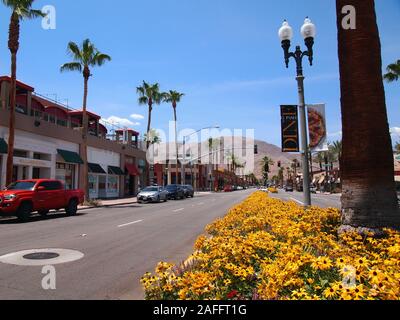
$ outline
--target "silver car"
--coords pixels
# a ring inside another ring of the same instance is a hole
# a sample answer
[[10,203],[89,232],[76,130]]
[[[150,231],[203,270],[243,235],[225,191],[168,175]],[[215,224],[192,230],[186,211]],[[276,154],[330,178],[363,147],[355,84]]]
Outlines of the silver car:
[[155,186],[151,186],[153,187],[148,187],[140,191],[140,192],[137,196],[137,200],[139,204],[142,203],[156,202],[160,202],[162,201],[167,202],[168,200],[168,193],[163,187]]

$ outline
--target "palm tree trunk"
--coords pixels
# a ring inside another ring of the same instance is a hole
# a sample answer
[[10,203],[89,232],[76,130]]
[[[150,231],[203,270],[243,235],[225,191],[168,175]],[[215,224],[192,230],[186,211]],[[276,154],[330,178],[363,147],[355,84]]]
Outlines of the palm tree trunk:
[[[348,229],[365,227],[376,230],[386,227],[400,228],[400,217],[394,181],[394,161],[392,151],[392,144],[390,136],[382,75],[381,47],[376,17],[374,0],[337,0],[337,18],[340,69],[341,83],[341,101],[343,130],[342,173],[343,188],[342,205],[342,232]],[[353,30],[345,30],[342,26],[342,8],[347,5],[351,5],[355,7],[357,15],[357,28]]]
[[19,47],[19,40],[20,30],[19,17],[14,11],[10,19],[9,34],[9,38],[8,45],[11,55],[11,84],[10,91],[11,89],[10,98],[9,128],[8,149],[7,162],[6,185],[12,184],[13,176],[13,169],[15,134],[15,119],[16,97],[16,82],[17,60],[17,54]]
[[149,103],[148,108],[148,119],[147,132],[147,136],[146,149],[148,150],[150,146],[149,136],[151,129],[152,113],[152,105],[153,104]]
[[82,156],[83,163],[82,168],[83,183],[82,188],[85,192],[85,200],[89,199],[88,173],[87,145],[88,127],[89,126],[88,121],[87,108],[88,86],[88,82],[90,75],[90,69],[86,69],[84,72],[84,87],[83,108],[83,112],[82,116],[83,126]]
[[[149,137],[151,129],[152,113],[152,103],[151,98],[148,105],[149,112],[148,110],[148,119],[147,132],[146,151],[148,151],[150,146],[150,142]],[[147,171],[146,169],[147,175],[147,184],[150,185],[150,166],[148,162],[146,162],[147,164],[146,163]],[[169,172],[168,174],[170,174]]]
[[177,122],[177,113],[176,106],[177,105],[173,104],[174,115],[175,127],[175,138],[176,156],[176,184],[178,184],[179,174],[179,159],[178,151],[179,153],[178,146],[178,139]]

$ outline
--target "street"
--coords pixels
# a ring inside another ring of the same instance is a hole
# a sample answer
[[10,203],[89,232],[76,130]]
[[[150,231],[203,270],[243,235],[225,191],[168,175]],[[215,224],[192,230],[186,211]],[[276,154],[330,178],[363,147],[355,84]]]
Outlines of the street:
[[[339,209],[341,206],[341,194],[312,194],[312,205],[317,206],[323,208],[328,208],[330,207]],[[299,204],[299,205],[303,205],[303,193],[297,192],[286,192],[280,189],[278,194],[269,194],[273,197],[287,201],[293,201]]]
[[51,215],[47,218],[33,217],[28,223],[20,224],[14,219],[0,220],[0,257],[10,253],[33,249],[43,249],[47,248],[76,250],[83,254],[83,258],[73,262],[55,265],[56,273],[56,290],[43,290],[41,280],[45,277],[40,266],[24,266],[0,263],[0,299],[45,299],[49,300],[56,299],[78,300],[95,299],[144,299],[143,292],[139,280],[146,271],[152,272],[159,261],[178,263],[186,259],[192,252],[194,243],[198,236],[203,233],[205,226],[212,222],[217,218],[224,216],[231,207],[241,202],[256,190],[249,190],[232,193],[214,194],[205,194],[194,198],[181,201],[170,201],[164,204],[132,205],[117,206],[113,208],[82,209],[76,217],[65,217],[62,213]]

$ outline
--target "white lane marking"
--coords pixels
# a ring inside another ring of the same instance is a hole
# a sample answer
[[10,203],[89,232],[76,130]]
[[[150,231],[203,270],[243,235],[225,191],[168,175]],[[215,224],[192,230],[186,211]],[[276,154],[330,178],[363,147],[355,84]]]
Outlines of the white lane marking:
[[184,210],[185,210],[185,208],[181,208],[173,211],[175,213],[180,212]]
[[299,204],[304,206],[305,204],[302,202],[296,199],[291,197],[290,199],[298,203]]
[[205,204],[204,203],[202,202],[197,205],[201,206]]
[[140,220],[136,221],[124,224],[118,226],[118,228],[120,228],[128,226],[135,224],[137,224],[141,222],[143,222],[143,220]]

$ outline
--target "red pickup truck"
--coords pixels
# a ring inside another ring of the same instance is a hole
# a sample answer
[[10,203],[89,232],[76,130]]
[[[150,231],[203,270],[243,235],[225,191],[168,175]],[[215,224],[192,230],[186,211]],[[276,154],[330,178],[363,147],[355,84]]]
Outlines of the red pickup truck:
[[43,216],[47,215],[50,210],[56,210],[65,209],[66,213],[71,216],[77,214],[78,205],[83,203],[84,199],[84,192],[81,190],[66,190],[63,183],[57,180],[40,179],[38,180],[30,180],[16,181],[3,191],[0,191],[0,216],[17,216],[22,222],[28,219],[32,212],[37,212]]

